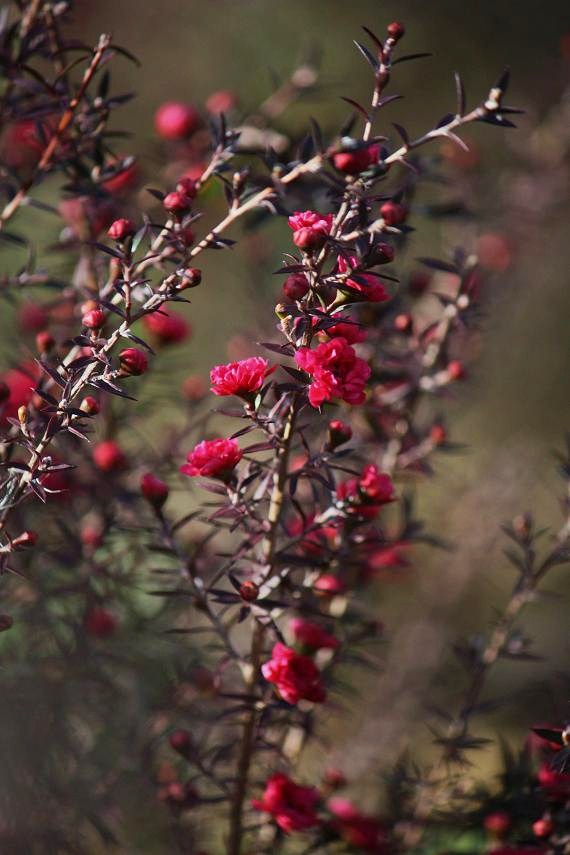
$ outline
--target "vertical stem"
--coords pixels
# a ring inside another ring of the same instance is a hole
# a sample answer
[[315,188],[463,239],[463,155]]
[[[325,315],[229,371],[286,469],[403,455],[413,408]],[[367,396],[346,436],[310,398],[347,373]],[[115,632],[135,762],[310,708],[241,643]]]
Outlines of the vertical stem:
[[[278,451],[268,514],[269,530],[262,543],[262,561],[267,566],[266,578],[272,574],[277,538],[278,528],[283,508],[284,492],[290,451],[298,407],[297,398],[293,398],[282,432]],[[243,809],[248,787],[249,774],[255,742],[255,735],[258,713],[257,706],[253,702],[244,723],[238,760],[235,788],[230,811],[230,832],[228,846],[228,855],[240,855],[243,835]],[[252,637],[249,668],[245,681],[246,694],[252,694],[255,689],[261,663],[261,657],[266,629],[264,625],[256,621]]]

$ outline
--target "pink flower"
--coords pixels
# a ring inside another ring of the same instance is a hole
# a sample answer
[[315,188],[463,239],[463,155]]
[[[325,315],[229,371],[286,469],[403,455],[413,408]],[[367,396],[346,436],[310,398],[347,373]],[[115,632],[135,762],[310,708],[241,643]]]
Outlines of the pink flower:
[[339,640],[325,630],[319,624],[299,618],[292,618],[289,622],[289,627],[293,634],[297,642],[303,646],[312,650],[327,649],[336,649],[340,644]]
[[290,704],[297,704],[302,698],[319,704],[326,700],[326,690],[322,684],[320,671],[310,658],[300,654],[281,643],[275,643],[272,653],[272,659],[265,663],[260,670],[267,681],[275,684],[283,700]]
[[386,834],[382,823],[375,818],[361,813],[349,800],[342,798],[334,798],[329,800],[327,805],[330,811],[336,819],[333,823],[333,827],[347,843],[363,851],[378,854],[388,852]]
[[181,472],[189,476],[197,476],[218,478],[225,480],[232,472],[241,459],[243,454],[235,440],[227,439],[215,439],[210,441],[206,440],[199,443],[187,456],[187,463],[180,468]]
[[288,223],[293,231],[293,241],[298,248],[307,249],[311,249],[320,248],[330,233],[334,219],[333,214],[329,214],[323,215],[317,212],[307,210],[303,212],[298,211],[288,218]]
[[345,512],[368,518],[375,517],[381,506],[395,500],[394,486],[390,476],[379,471],[376,465],[371,464],[366,466],[360,476],[348,479],[338,485],[336,494],[338,499],[343,503]]
[[213,393],[219,396],[235,395],[247,398],[262,388],[265,378],[275,370],[276,366],[271,367],[266,359],[259,357],[254,357],[224,365],[215,366],[210,373]]
[[367,333],[359,323],[353,321],[348,315],[342,314],[338,314],[334,316],[336,322],[322,331],[328,338],[343,337],[350,344],[356,344],[365,341],[367,337]]
[[287,833],[309,829],[318,825],[317,808],[320,798],[320,792],[315,788],[298,785],[283,773],[275,773],[267,780],[262,799],[253,801],[253,808],[271,814],[280,828]]
[[178,343],[184,341],[191,333],[191,328],[187,321],[179,315],[161,308],[161,309],[150,314],[144,317],[143,322],[148,330],[153,334],[158,343],[164,345]]
[[359,261],[355,256],[351,256],[348,261],[342,256],[338,256],[338,267],[339,273],[355,273],[359,279],[347,278],[346,283],[352,290],[357,292],[361,299],[371,302],[383,302],[389,299],[390,296],[382,283],[377,277],[369,273],[358,271]]
[[300,348],[294,356],[298,366],[312,376],[313,380],[309,387],[309,401],[313,407],[320,407],[324,401],[340,399],[350,404],[361,404],[365,398],[364,387],[371,374],[371,369],[365,361],[357,356],[354,350],[343,337],[335,337],[312,350],[306,347]]

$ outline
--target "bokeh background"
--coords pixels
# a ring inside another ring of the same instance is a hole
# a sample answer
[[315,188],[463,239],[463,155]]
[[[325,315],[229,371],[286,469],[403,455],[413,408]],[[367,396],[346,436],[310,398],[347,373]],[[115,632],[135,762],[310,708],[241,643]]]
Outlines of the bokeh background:
[[[490,299],[483,325],[480,357],[464,388],[447,410],[452,437],[467,445],[459,455],[438,457],[436,478],[419,492],[419,507],[431,530],[454,545],[452,551],[418,551],[412,568],[402,581],[387,580],[379,589],[377,610],[389,637],[381,676],[367,679],[354,699],[356,722],[335,724],[338,761],[359,781],[368,802],[379,798],[369,781],[388,767],[411,736],[420,757],[429,755],[430,736],[425,724],[427,700],[452,706],[464,678],[451,662],[450,643],[458,637],[485,630],[508,595],[513,577],[501,553],[505,544],[498,525],[521,511],[533,510],[540,522],[557,529],[559,513],[552,449],[561,446],[570,423],[570,277],[569,206],[570,98],[570,16],[565,2],[402,0],[395,2],[306,0],[165,0],[159,4],[132,0],[98,0],[77,9],[75,31],[87,42],[106,30],[141,59],[141,69],[121,60],[114,65],[114,88],[139,94],[121,113],[121,125],[133,134],[124,151],[140,153],[149,185],[160,186],[162,156],[152,129],[153,112],[163,100],[178,99],[201,105],[214,90],[230,88],[238,94],[244,114],[252,112],[306,55],[320,57],[319,87],[278,119],[284,133],[298,130],[314,115],[325,130],[336,130],[347,115],[340,95],[366,100],[370,84],[369,70],[352,45],[363,23],[379,33],[393,18],[405,22],[407,51],[432,51],[435,56],[399,67],[390,88],[407,96],[384,112],[383,122],[402,121],[415,136],[454,106],[453,72],[460,69],[471,106],[482,97],[506,64],[513,70],[509,102],[526,110],[517,130],[499,131],[481,125],[466,132],[474,152],[472,163],[449,166],[478,221],[420,220],[423,207],[442,190],[428,186],[417,200],[418,232],[412,236],[403,266],[410,270],[415,256],[444,254],[464,238],[473,249],[479,234],[499,236],[508,250],[506,259],[488,261]],[[194,328],[193,337],[161,369],[170,379],[168,394],[175,400],[181,379],[191,370],[206,375],[211,363],[223,361],[239,335],[255,342],[270,316],[280,287],[274,276],[287,228],[279,222],[262,233],[252,233],[231,253],[210,253],[203,263],[205,287],[194,292],[186,313]],[[510,697],[510,702],[479,723],[482,735],[504,734],[515,742],[522,740],[530,723],[567,717],[570,685],[569,576],[563,568],[553,574],[547,589],[559,596],[540,599],[524,613],[524,634],[533,636],[543,659],[523,664],[499,664],[487,688],[487,696]],[[490,774],[497,760],[492,748],[475,758],[482,771]],[[142,840],[129,852],[146,851]]]

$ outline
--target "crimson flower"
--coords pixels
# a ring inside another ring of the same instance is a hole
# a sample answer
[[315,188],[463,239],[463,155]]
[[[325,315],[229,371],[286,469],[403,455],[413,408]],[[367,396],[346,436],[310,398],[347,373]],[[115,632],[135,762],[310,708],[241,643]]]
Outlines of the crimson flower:
[[316,788],[297,785],[293,780],[283,773],[275,773],[267,780],[262,799],[253,801],[253,808],[271,814],[279,827],[285,832],[302,831],[318,825],[317,808],[320,799],[320,793]]
[[313,211],[308,210],[302,212],[298,211],[288,218],[288,223],[293,231],[293,241],[295,245],[302,249],[312,249],[319,248],[325,241],[331,230],[334,218],[333,214],[328,214],[324,215]]
[[358,292],[358,296],[363,300],[371,302],[383,302],[389,299],[390,296],[382,283],[377,277],[369,273],[362,272],[358,271],[359,261],[355,256],[351,256],[348,261],[342,256],[338,256],[338,269],[339,273],[350,273],[354,272],[358,277],[358,279],[348,277],[345,282],[352,290]]
[[303,346],[295,354],[295,362],[313,378],[309,388],[309,400],[312,406],[318,408],[323,402],[339,399],[351,404],[362,404],[365,398],[364,387],[371,374],[371,369],[365,361],[357,356],[352,346],[342,337],[336,337],[312,349]]
[[210,373],[213,393],[219,396],[235,395],[247,398],[262,388],[265,378],[275,370],[277,366],[270,366],[267,360],[261,357],[252,357],[243,360],[223,365],[214,366]]
[[187,455],[187,463],[180,467],[181,472],[189,476],[197,476],[218,478],[226,480],[242,458],[243,454],[235,440],[221,439],[203,440]]
[[263,665],[261,669],[263,675],[267,681],[275,684],[282,699],[288,703],[293,705],[304,699],[320,704],[326,700],[326,691],[321,681],[321,673],[313,661],[307,656],[300,654],[283,644],[278,642],[273,646],[272,658]]
[[381,506],[395,500],[394,486],[390,476],[385,473],[380,472],[376,465],[368,464],[360,476],[348,479],[338,485],[336,494],[338,500],[343,504],[345,512],[372,519],[378,512]]

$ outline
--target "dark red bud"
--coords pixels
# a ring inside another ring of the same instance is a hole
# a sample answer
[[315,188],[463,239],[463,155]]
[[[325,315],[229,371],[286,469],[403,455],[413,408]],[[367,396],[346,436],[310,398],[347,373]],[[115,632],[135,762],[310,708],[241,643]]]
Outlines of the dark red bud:
[[127,348],[119,353],[119,359],[121,368],[124,373],[128,375],[138,376],[144,374],[148,367],[148,359],[146,355],[142,350],[135,348]]
[[199,286],[202,280],[202,274],[200,268],[187,268],[182,275],[179,290],[183,290],[187,288],[193,288]]
[[253,602],[258,599],[259,591],[259,586],[251,580],[246,580],[241,584],[239,589],[239,593],[242,599],[246,602]]
[[393,22],[387,26],[387,31],[389,36],[396,41],[402,38],[405,33],[405,27],[401,23],[397,22]]
[[89,329],[99,329],[103,324],[105,320],[105,314],[101,308],[97,308],[86,311],[82,318],[82,322],[85,327]]
[[125,218],[121,218],[114,221],[109,228],[107,234],[112,240],[119,241],[124,241],[125,239],[134,235],[136,231],[136,225],[129,219]]
[[12,540],[12,546],[17,548],[21,548],[32,547],[37,543],[38,539],[38,535],[35,531],[27,530],[22,533]]
[[94,397],[90,396],[86,396],[82,401],[80,405],[80,410],[89,415],[97,415],[100,411],[100,405],[98,401]]
[[405,220],[407,216],[407,209],[402,205],[391,201],[387,201],[380,207],[380,215],[388,226],[396,226],[402,224]]
[[0,614],[0,633],[8,630],[12,627],[13,623],[13,619],[10,615],[6,614]]
[[168,497],[169,493],[169,489],[168,485],[152,473],[145,473],[141,478],[140,485],[141,491],[145,499],[152,505],[159,508],[164,504]]
[[189,732],[183,729],[177,729],[170,734],[169,741],[171,748],[187,758],[190,754],[193,746],[192,739]]
[[296,273],[288,276],[283,283],[283,292],[286,298],[290,300],[300,300],[306,295],[309,289],[309,283],[305,275],[301,273]]
[[165,196],[163,200],[163,206],[169,213],[180,214],[187,212],[191,206],[191,199],[184,193],[177,191],[172,191]]
[[340,420],[335,420],[329,421],[328,432],[328,445],[332,450],[347,442],[352,438],[352,428]]
[[51,334],[47,331],[37,332],[36,339],[36,346],[38,350],[41,354],[48,353],[52,349],[55,344],[55,340]]

